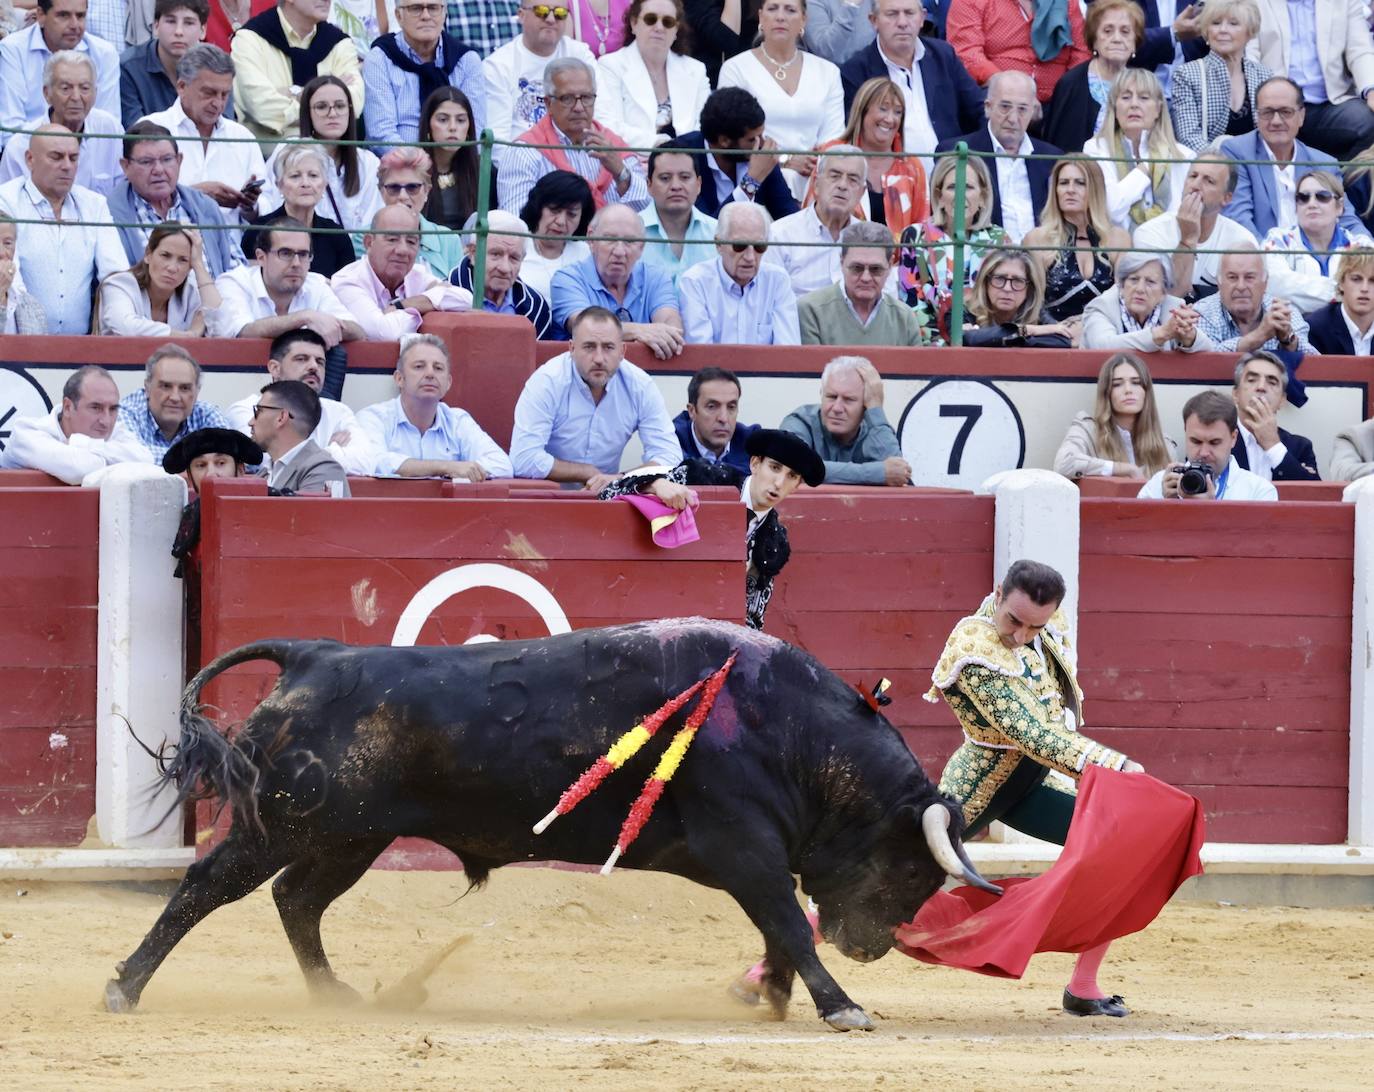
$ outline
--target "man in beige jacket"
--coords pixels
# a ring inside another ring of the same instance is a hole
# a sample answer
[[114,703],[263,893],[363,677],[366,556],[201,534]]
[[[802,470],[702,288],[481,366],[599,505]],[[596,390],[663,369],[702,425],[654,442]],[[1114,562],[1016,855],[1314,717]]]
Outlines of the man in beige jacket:
[[1330,472],[1331,479],[1338,481],[1348,481],[1374,474],[1374,417],[1358,425],[1340,432],[1335,437]]

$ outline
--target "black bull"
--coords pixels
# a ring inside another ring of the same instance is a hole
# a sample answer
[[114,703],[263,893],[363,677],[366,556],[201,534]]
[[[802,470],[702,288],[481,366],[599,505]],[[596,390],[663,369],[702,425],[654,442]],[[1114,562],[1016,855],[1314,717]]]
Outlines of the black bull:
[[[226,653],[199,673],[183,694],[180,742],[164,774],[178,783],[178,801],[214,795],[233,809],[227,838],[188,870],[157,922],[107,986],[105,1002],[112,1011],[133,1010],[152,974],[182,937],[212,910],[246,895],[280,870],[272,891],[287,935],[312,992],[352,994],[332,972],[319,935],[322,914],[398,835],[426,838],[455,852],[475,886],[496,866],[530,859],[598,863],[607,858],[634,797],[688,708],[676,713],[654,740],[573,811],[536,837],[530,826],[628,728],[738,653],[738,659],[693,746],[621,866],[672,873],[731,893],[762,933],[770,970],[763,991],[780,1017],[799,972],[826,1022],[843,1029],[872,1026],[818,960],[809,926],[796,900],[794,874],[819,906],[821,935],[860,962],[877,959],[893,945],[892,933],[941,885],[946,871],[981,884],[961,847],[959,807],[936,790],[894,728],[842,681],[801,650],[746,628],[697,619],[644,623],[531,640],[458,647],[353,647],[325,641],[267,640]],[[199,712],[200,689],[229,667],[261,658],[283,668],[275,687],[230,742]]]

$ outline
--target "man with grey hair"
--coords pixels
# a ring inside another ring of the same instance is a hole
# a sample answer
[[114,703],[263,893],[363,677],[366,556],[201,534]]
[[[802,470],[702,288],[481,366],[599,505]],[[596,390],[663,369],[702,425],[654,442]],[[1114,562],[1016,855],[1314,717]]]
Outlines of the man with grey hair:
[[788,275],[781,266],[764,261],[773,223],[764,205],[746,202],[730,202],[723,206],[715,231],[717,259],[692,266],[681,276],[678,288],[686,342],[700,344],[800,344],[796,298]]
[[123,398],[119,405],[119,418],[159,464],[171,446],[191,432],[203,428],[230,428],[228,420],[215,405],[199,400],[202,376],[199,364],[185,348],[169,343],[155,350],[147,360],[143,386]]
[[779,427],[807,442],[825,461],[825,483],[898,486],[910,484],[911,466],[901,454],[900,443],[883,410],[883,384],[871,361],[859,356],[841,356],[831,360],[821,373],[821,403],[803,405],[786,416]]
[[1027,130],[1040,113],[1035,81],[1023,71],[996,72],[988,82],[984,110],[989,124],[974,132],[944,139],[936,147],[937,154],[953,151],[959,142],[966,142],[971,152],[995,153],[995,170],[990,171],[992,186],[992,222],[1003,227],[1012,243],[1019,243],[1026,233],[1038,224],[1038,217],[1046,202],[1053,160],[1045,158],[1027,159],[1029,155],[1058,157],[1064,153],[1057,146],[1029,137]]
[[625,151],[624,140],[594,119],[596,92],[594,63],[570,56],[548,62],[544,77],[546,115],[518,137],[516,146],[508,147],[501,158],[498,178],[499,206],[518,215],[536,181],[558,168],[576,173],[590,183],[598,208],[608,203],[624,204],[638,212],[650,202],[643,166],[636,155]]
[[[117,47],[86,31],[87,0],[38,0],[33,24],[7,36],[0,43],[0,125],[9,129],[23,128],[28,119],[42,115],[47,107],[43,97],[43,72],[49,57],[59,51],[73,50],[92,58],[96,72],[95,106],[113,116],[120,115],[120,62]],[[11,134],[0,132],[0,143],[4,143]]]
[[[500,209],[488,212],[487,222],[488,232],[481,309],[489,313],[516,315],[527,319],[534,327],[537,340],[565,341],[567,332],[554,320],[551,305],[544,296],[521,281],[519,277],[529,236],[528,228],[520,218]],[[477,240],[475,230],[478,214],[474,212],[464,224],[464,257],[450,275],[450,282],[476,296],[474,286],[474,264]]]
[[864,221],[846,227],[840,236],[842,282],[809,293],[798,302],[802,344],[916,346],[930,343],[931,334],[913,310],[884,293],[884,286],[892,269],[895,248],[890,230],[885,225]]
[[1320,479],[1314,447],[1308,438],[1278,427],[1277,416],[1284,403],[1289,381],[1287,366],[1272,353],[1261,350],[1245,354],[1236,364],[1232,397],[1237,409],[1237,436],[1231,453],[1238,466],[1264,479],[1274,481],[1314,481]]
[[471,293],[436,276],[419,258],[420,239],[418,214],[402,203],[383,207],[373,217],[370,230],[364,237],[365,256],[339,269],[330,281],[334,292],[371,340],[395,340],[418,331],[425,315],[432,311],[466,311],[472,309]]
[[853,211],[867,188],[867,166],[861,152],[852,145],[840,144],[829,149],[819,157],[815,169],[815,199],[812,204],[775,222],[770,235],[770,249],[765,260],[781,266],[788,273],[796,298],[839,281],[841,263],[838,242],[842,231],[851,224],[860,223]]
[[425,333],[408,338],[400,350],[394,375],[397,398],[365,408],[357,416],[358,429],[381,454],[377,464],[377,475],[407,477],[442,477],[454,480],[472,481],[513,477],[510,459],[467,412],[444,401],[453,381],[448,349],[442,339]]
[[13,423],[11,435],[0,456],[0,469],[26,469],[42,471],[73,485],[82,484],[88,475],[112,465],[127,462],[152,464],[151,455],[120,420],[118,388],[109,372],[96,364],[79,367],[65,382],[61,404],[44,417],[20,417]]
[[207,193],[220,207],[226,222],[238,223],[242,214],[252,214],[266,178],[266,167],[258,145],[247,127],[224,116],[234,84],[235,64],[228,54],[213,44],[200,44],[185,51],[177,65],[177,102],[166,110],[148,115],[146,119],[163,126],[177,139],[182,158],[179,182]]
[[[1288,300],[1271,296],[1268,292],[1268,275],[1263,256],[1252,243],[1240,243],[1234,252],[1222,256],[1219,266],[1219,287],[1217,293],[1201,301],[1197,307],[1199,331],[1209,337],[1217,351],[1248,353],[1258,349],[1295,354],[1316,354],[1308,340],[1308,325],[1304,317]],[[1304,395],[1294,399],[1294,405],[1302,405]],[[1298,356],[1290,365],[1295,368]]]
[[[534,15],[536,0],[517,0],[519,6],[515,16],[521,32],[510,40],[508,30],[502,44],[483,60],[488,123],[497,141],[510,141],[545,118],[545,70],[550,60],[572,57],[594,64],[594,56],[589,46],[575,36],[564,33],[568,15],[558,18],[553,4],[546,5],[543,16]],[[451,26],[451,32],[462,41],[475,45],[470,36]],[[503,156],[505,149],[498,145],[497,152]]]
[[[42,93],[47,106],[43,113],[27,120],[24,127],[32,131],[46,122],[60,124],[78,136],[93,135],[95,139],[82,141],[75,182],[107,198],[120,176],[120,141],[111,135],[123,134],[123,126],[116,116],[95,107],[97,73],[90,55],[73,50],[61,50],[51,55],[44,67]],[[16,133],[9,139],[0,158],[0,182],[29,174],[25,161],[30,138],[28,133]]]

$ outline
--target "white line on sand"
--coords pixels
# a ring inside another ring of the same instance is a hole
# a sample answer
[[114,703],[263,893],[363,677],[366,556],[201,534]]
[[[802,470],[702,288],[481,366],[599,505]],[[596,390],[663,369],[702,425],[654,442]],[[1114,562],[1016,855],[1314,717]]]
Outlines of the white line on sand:
[[[1257,1031],[1238,1030],[1212,1033],[1163,1032],[1115,1033],[1111,1032],[1011,1035],[903,1034],[908,1041],[993,1044],[1013,1044],[1037,1042],[1090,1042],[1098,1044],[1154,1042],[1221,1042],[1231,1040],[1271,1042],[1374,1041],[1374,1031]],[[689,1046],[759,1046],[834,1043],[840,1040],[834,1031],[810,1035],[760,1035],[738,1034],[699,1035],[669,1033],[655,1034],[621,1034],[571,1033],[533,1028],[523,1032],[491,1033],[473,1036],[454,1035],[453,1042],[467,1044],[504,1044],[514,1042],[552,1042],[593,1046],[669,1044]],[[891,1039],[891,1032],[872,1036],[857,1033],[846,1037],[846,1041],[883,1042]]]

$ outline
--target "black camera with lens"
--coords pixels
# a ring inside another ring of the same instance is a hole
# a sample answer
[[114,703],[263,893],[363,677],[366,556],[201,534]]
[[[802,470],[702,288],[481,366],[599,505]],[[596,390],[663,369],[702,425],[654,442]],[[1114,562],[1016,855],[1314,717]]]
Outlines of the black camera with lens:
[[1181,495],[1192,496],[1208,493],[1208,481],[1214,477],[1215,471],[1211,465],[1205,462],[1187,461],[1177,466],[1180,476],[1178,488]]

